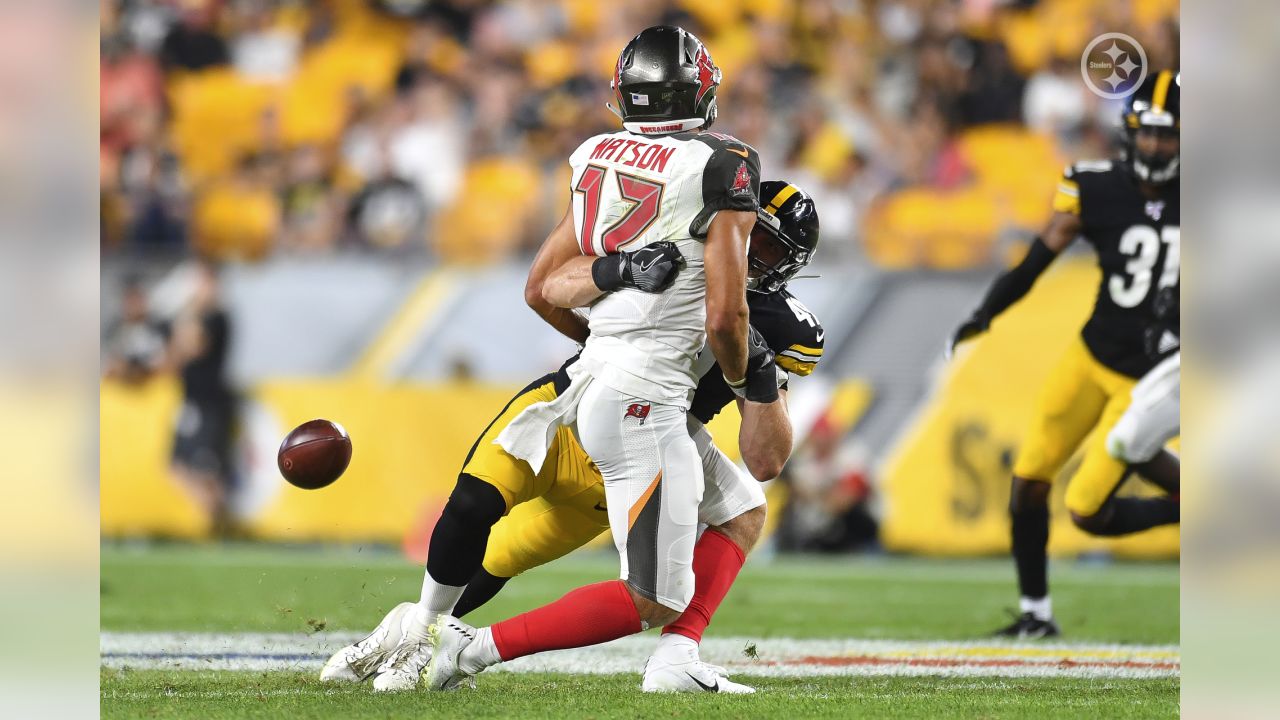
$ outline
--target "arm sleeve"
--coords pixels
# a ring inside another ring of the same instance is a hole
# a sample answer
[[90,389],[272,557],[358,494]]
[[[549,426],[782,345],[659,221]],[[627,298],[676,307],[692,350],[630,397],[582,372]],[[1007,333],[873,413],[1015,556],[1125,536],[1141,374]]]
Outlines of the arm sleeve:
[[1037,236],[1021,263],[1002,274],[993,282],[975,316],[988,320],[993,319],[1024,296],[1032,287],[1037,279],[1056,257],[1057,255]]

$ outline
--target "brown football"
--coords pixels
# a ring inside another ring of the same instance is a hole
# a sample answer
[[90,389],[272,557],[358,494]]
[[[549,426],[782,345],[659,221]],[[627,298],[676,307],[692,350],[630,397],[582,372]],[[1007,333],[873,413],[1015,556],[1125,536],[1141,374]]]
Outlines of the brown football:
[[301,424],[285,437],[278,451],[278,467],[285,479],[295,486],[305,489],[318,489],[328,486],[338,479],[347,468],[352,456],[352,443],[347,433],[341,425],[324,419],[316,419]]

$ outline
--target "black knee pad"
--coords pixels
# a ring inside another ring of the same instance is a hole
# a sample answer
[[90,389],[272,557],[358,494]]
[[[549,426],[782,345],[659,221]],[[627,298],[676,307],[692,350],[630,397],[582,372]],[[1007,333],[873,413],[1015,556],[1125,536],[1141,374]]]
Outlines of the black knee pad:
[[465,525],[492,526],[504,515],[507,509],[503,496],[495,487],[471,475],[464,473],[459,475],[457,483],[443,511],[444,514]]

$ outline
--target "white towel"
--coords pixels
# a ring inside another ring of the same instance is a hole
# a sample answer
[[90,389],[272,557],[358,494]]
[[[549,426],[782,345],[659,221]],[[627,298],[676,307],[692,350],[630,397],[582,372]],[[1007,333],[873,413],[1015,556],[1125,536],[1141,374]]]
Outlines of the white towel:
[[545,461],[548,449],[559,427],[573,424],[576,420],[577,410],[582,394],[594,379],[585,366],[589,364],[580,361],[570,366],[568,372],[571,384],[552,401],[535,403],[527,407],[504,428],[494,442],[510,454],[529,463],[535,473],[540,472]]

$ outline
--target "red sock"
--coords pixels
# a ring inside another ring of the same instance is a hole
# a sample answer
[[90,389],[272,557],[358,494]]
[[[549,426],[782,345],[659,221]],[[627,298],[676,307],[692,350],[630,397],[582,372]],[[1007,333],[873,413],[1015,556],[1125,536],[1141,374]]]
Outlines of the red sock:
[[590,646],[640,632],[642,628],[639,614],[625,584],[619,579],[578,588],[552,603],[491,626],[492,637],[501,657],[505,661],[543,651]]
[[726,536],[713,530],[706,530],[698,541],[693,556],[693,568],[695,575],[695,592],[689,606],[676,621],[664,627],[662,634],[677,633],[699,642],[713,615],[723,600],[737,576],[745,561],[745,556],[741,548]]

